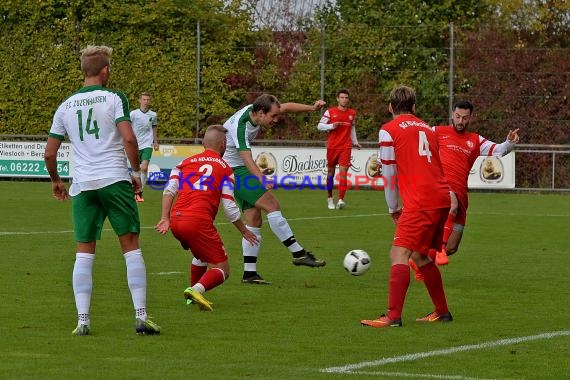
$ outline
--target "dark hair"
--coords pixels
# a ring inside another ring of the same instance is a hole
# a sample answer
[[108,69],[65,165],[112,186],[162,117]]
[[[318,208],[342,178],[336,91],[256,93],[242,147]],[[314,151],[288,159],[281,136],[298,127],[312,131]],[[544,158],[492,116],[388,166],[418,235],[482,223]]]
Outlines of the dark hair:
[[413,113],[413,108],[416,102],[416,96],[415,91],[413,88],[406,86],[400,86],[393,89],[390,94],[390,103],[394,114],[409,113]]
[[254,112],[263,111],[264,113],[268,113],[271,109],[274,104],[275,104],[280,107],[280,104],[278,100],[275,96],[268,94],[262,94],[253,102],[253,106],[252,111]]
[[467,109],[471,112],[469,113],[473,113],[473,111],[474,107],[472,103],[466,100],[463,100],[456,102],[453,107],[452,111],[458,108],[461,109]]
[[344,88],[340,88],[342,89],[337,90],[336,95],[337,98],[340,94],[346,94],[346,95],[350,96],[350,94],[348,90],[349,89]]

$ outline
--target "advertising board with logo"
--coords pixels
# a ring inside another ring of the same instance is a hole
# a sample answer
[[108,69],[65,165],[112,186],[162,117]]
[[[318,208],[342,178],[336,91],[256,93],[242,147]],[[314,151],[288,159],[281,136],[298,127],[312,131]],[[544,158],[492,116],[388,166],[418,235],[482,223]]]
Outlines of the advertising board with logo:
[[[252,151],[253,158],[264,176],[281,187],[285,186],[300,185],[326,188],[327,163],[326,158],[326,147],[281,147],[253,146]],[[22,177],[49,178],[43,159],[46,142],[32,142],[0,141],[0,177]],[[470,172],[468,182],[469,188],[478,189],[490,188],[507,189],[515,187],[515,154],[512,152],[503,157],[478,157]],[[352,149],[351,165],[348,172],[348,183],[352,189],[366,188],[382,190],[386,181],[381,174],[381,166],[378,161],[376,148]],[[184,159],[205,150],[201,145],[161,145],[159,151],[154,151],[149,166],[149,180],[160,181],[167,181],[171,169]],[[62,178],[71,178],[73,174],[73,163],[71,145],[63,142],[58,154],[58,171]],[[338,169],[333,182],[338,185]]]

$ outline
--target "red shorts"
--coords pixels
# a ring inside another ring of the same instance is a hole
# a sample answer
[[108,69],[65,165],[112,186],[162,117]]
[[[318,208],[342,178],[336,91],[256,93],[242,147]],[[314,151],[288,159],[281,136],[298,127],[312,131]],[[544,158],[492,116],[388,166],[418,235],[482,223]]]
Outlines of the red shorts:
[[340,166],[347,167],[351,167],[351,148],[347,148],[343,149],[327,149],[327,165],[329,168],[334,167],[338,164]]
[[426,256],[430,249],[440,249],[442,244],[444,227],[449,213],[449,208],[444,208],[431,210],[406,212],[405,208],[398,220],[393,243],[394,246],[403,247]]
[[193,256],[202,261],[211,264],[220,264],[228,259],[224,246],[218,232],[214,226],[212,221],[207,219],[193,218],[181,218],[171,217],[170,223],[170,227],[174,236],[180,243],[184,249],[190,249]]

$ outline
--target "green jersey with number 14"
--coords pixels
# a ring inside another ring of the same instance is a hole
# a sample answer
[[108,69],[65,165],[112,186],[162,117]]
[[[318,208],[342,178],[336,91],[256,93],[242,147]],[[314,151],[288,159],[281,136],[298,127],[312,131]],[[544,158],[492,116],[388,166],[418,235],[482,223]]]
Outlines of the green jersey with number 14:
[[115,182],[113,180],[130,180],[123,140],[117,126],[120,121],[130,121],[128,100],[123,93],[105,88],[101,86],[88,86],[82,88],[67,99],[59,106],[54,116],[49,136],[62,140],[66,134],[69,138],[72,146],[74,170],[73,177],[73,184],[100,180],[112,180],[102,182]]

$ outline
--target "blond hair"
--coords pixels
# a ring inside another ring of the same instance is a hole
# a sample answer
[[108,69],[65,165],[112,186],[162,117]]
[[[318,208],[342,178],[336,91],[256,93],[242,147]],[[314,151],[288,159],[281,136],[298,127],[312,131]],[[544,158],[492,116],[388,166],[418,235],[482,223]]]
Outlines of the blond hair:
[[100,46],[88,45],[85,49],[81,51],[81,69],[85,77],[96,77],[105,66],[109,66],[113,49],[109,47],[105,46]]

